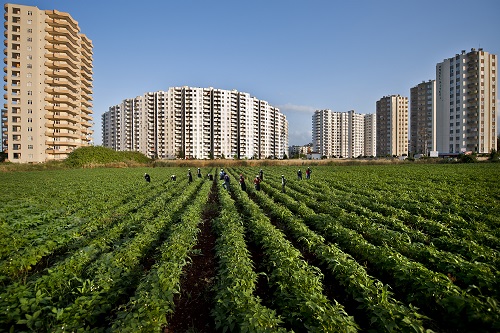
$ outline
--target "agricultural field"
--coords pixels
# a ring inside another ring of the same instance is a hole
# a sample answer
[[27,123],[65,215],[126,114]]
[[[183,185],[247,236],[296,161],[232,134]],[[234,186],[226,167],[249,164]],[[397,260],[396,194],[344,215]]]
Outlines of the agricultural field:
[[[297,177],[297,166],[263,166],[264,176],[260,192],[253,188],[253,179],[261,167],[232,165],[226,169],[222,160],[220,167],[203,167],[201,178],[196,177],[196,167],[191,167],[194,182],[187,182],[187,167],[77,169],[0,173],[0,332],[339,332],[500,332],[500,166],[496,163],[371,165],[349,166],[313,166],[311,179]],[[218,176],[220,168],[229,172],[231,188],[226,190]],[[246,177],[247,191],[242,192],[237,181],[241,173]],[[145,171],[152,176],[149,184],[143,178]],[[288,180],[283,192],[281,174]],[[169,179],[172,174],[178,175],[176,182]],[[214,175],[214,181],[208,180],[207,173]]]

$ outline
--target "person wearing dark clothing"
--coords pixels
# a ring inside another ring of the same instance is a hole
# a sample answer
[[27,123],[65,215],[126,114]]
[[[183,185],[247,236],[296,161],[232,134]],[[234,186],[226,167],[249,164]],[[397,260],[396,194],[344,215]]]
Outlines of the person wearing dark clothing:
[[225,174],[224,179],[224,183],[223,185],[225,189],[229,191],[230,189],[230,178],[228,174]]
[[282,188],[282,192],[285,193],[285,190],[286,180],[284,175],[280,176],[282,177],[281,180]]
[[149,174],[145,173],[144,176],[145,181],[149,183],[151,181],[150,176]]
[[254,185],[256,190],[259,191],[260,191],[260,184],[261,180],[258,175],[257,175],[255,179],[254,180]]
[[240,186],[242,190],[242,191],[246,191],[246,185],[245,180],[242,174],[240,174],[240,178],[239,180]]
[[213,175],[209,173],[207,176],[210,181],[213,181]]
[[297,173],[298,180],[302,180],[302,173],[300,169],[299,169]]
[[223,169],[222,168],[219,174],[219,176],[220,180],[224,180],[225,173]]
[[306,171],[306,179],[310,179],[312,171],[309,167],[308,167]]
[[261,168],[259,173],[260,179],[261,182],[263,179],[263,171]]
[[198,178],[202,178],[201,171],[199,167],[197,170],[197,176]]
[[188,182],[192,182],[193,180],[192,174],[190,169],[188,169]]
[[171,175],[171,179],[172,181],[176,181],[176,175]]

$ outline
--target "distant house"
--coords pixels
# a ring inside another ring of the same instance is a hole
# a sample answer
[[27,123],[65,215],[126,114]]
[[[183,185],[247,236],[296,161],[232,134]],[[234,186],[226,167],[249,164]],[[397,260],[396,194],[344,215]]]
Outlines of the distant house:
[[312,160],[318,159],[318,160],[322,158],[322,155],[320,153],[316,152],[312,152],[307,154],[307,159],[314,159]]

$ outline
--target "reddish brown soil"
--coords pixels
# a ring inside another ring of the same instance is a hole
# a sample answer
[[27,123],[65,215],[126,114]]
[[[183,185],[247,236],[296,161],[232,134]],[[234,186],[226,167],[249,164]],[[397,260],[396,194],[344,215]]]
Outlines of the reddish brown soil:
[[203,214],[203,223],[199,226],[201,231],[198,235],[198,241],[191,256],[192,262],[187,267],[181,281],[181,293],[175,298],[175,312],[168,320],[169,325],[164,329],[164,333],[205,332],[216,332],[214,319],[211,316],[211,312],[214,298],[212,290],[216,273],[216,262],[214,248],[216,239],[211,229],[211,220],[217,217],[218,213],[218,209],[217,188],[214,186],[210,195],[208,207]]

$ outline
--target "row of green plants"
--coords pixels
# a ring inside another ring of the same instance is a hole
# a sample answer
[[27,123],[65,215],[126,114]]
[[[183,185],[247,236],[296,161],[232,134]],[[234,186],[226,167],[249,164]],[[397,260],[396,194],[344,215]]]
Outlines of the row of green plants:
[[184,267],[190,263],[190,256],[196,243],[200,225],[202,221],[202,214],[208,200],[211,187],[211,182],[205,181],[201,187],[196,189],[197,193],[192,202],[168,231],[168,237],[159,247],[159,256],[145,277],[141,279],[134,294],[126,304],[119,306],[116,318],[112,324],[112,331],[121,332],[160,332],[168,323],[168,318],[174,311],[174,296],[180,293],[180,280]]
[[[428,244],[432,242],[441,250],[448,251],[452,248],[457,248],[452,251],[465,257],[470,261],[480,261],[485,264],[492,265],[498,270],[500,266],[500,256],[498,251],[483,244],[478,244],[478,240],[484,239],[483,234],[489,239],[493,239],[489,232],[480,232],[469,228],[467,223],[463,223],[459,218],[452,223],[445,221],[441,218],[431,219],[416,215],[402,208],[397,208],[386,203],[380,202],[371,197],[356,193],[341,191],[323,184],[312,184],[310,191],[317,193],[324,193],[328,192],[332,194],[327,199],[324,194],[315,198],[322,203],[313,208],[320,211],[327,212],[325,208],[339,207],[343,210],[364,216],[372,221],[376,221],[396,231],[401,232],[410,237],[411,241]],[[303,187],[293,187],[298,191],[307,199],[309,193],[305,192]],[[459,238],[461,246],[452,246],[455,242]],[[335,203],[333,207],[329,202]]]
[[406,331],[419,332],[426,332],[422,322],[425,317],[413,306],[406,306],[395,298],[388,285],[368,275],[364,267],[355,261],[353,257],[345,253],[333,244],[325,242],[324,238],[308,228],[302,220],[294,215],[285,205],[279,204],[275,200],[286,195],[271,187],[266,187],[264,192],[252,191],[253,197],[259,205],[271,216],[281,222],[283,226],[307,251],[312,251],[319,261],[327,266],[330,272],[351,298],[353,302],[357,303],[357,307],[366,324],[368,330],[394,332]]
[[259,206],[249,199],[247,194],[234,186],[232,192],[237,203],[246,219],[246,229],[250,238],[254,242],[263,250],[269,283],[273,286],[273,304],[279,308],[286,322],[293,327],[299,327],[299,330],[306,330],[310,332],[354,332],[358,330],[358,326],[352,317],[347,314],[343,306],[334,300],[330,301],[324,294],[322,282],[323,275],[317,267],[309,265],[303,258],[301,253],[286,238],[283,233],[273,226],[268,217],[264,214]]
[[[327,214],[317,213],[306,205],[287,195],[282,203],[294,212],[303,218],[306,223],[325,236],[327,240],[337,243],[343,250],[352,255],[359,261],[368,262],[376,268],[382,279],[389,281],[398,294],[405,296],[405,302],[417,305],[424,310],[432,318],[438,317],[449,326],[454,327],[466,324],[469,329],[476,331],[478,327],[489,330],[497,327],[500,313],[494,297],[484,297],[474,296],[467,291],[455,286],[446,275],[434,272],[421,264],[408,259],[387,245],[377,246],[370,243],[358,233],[339,224],[337,218]],[[268,188],[269,178],[263,186],[265,192]],[[276,180],[275,187],[279,187]]]
[[[106,281],[106,278],[93,279],[99,270],[97,262],[101,262],[104,267],[114,267],[117,274],[125,270],[122,266],[115,267],[114,256],[124,251],[119,260],[123,261],[133,255],[142,245],[145,253],[150,250],[141,243],[147,244],[148,240],[137,236],[150,234],[154,229],[150,221],[156,221],[161,214],[165,214],[165,209],[169,207],[169,203],[180,194],[178,189],[173,183],[171,188],[161,186],[166,184],[159,183],[154,189],[145,183],[141,183],[146,191],[138,190],[138,202],[133,205],[132,209],[119,212],[111,218],[105,212],[102,219],[108,222],[109,227],[99,233],[92,235],[88,242],[80,247],[76,246],[70,255],[44,270],[38,275],[30,276],[27,281],[21,280],[8,285],[0,300],[6,312],[0,316],[1,322],[10,325],[17,324],[21,327],[26,326],[32,329],[39,327],[52,327],[61,321],[71,313],[71,303],[78,299],[83,300],[88,300],[88,295],[98,291]],[[120,278],[113,278],[118,285],[128,280],[124,277]],[[101,312],[105,311],[105,307],[96,306],[94,311]],[[192,186],[187,188],[192,195],[198,187]],[[188,181],[182,181],[175,185],[186,187]],[[123,249],[128,243],[131,248],[130,253]],[[78,327],[85,321],[73,323]],[[186,195],[182,195],[182,200],[187,200]],[[87,313],[80,315],[87,318]],[[183,208],[178,204],[178,209]]]
[[430,269],[450,276],[456,284],[466,288],[477,286],[477,290],[472,291],[480,294],[498,297],[499,283],[497,277],[500,273],[490,263],[471,262],[456,254],[450,252],[437,249],[431,244],[419,241],[408,236],[412,234],[411,230],[399,231],[391,230],[385,225],[377,221],[367,210],[362,211],[364,215],[344,209],[339,204],[340,196],[332,196],[326,205],[317,205],[318,199],[327,200],[322,194],[303,186],[299,188],[304,194],[295,191],[291,192],[293,197],[309,206],[315,208],[315,212],[327,214],[335,218],[338,223],[357,232],[374,245],[383,246],[387,245],[407,257],[423,264]]
[[237,211],[233,200],[226,190],[218,190],[220,205],[220,216],[213,221],[212,226],[217,237],[215,250],[218,266],[216,283],[214,288],[216,295],[216,303],[212,312],[218,330],[233,332],[238,331],[245,332],[286,332],[282,326],[283,320],[275,311],[263,306],[260,297],[254,295],[258,278],[253,266],[252,259],[245,240],[245,230],[241,216]]

